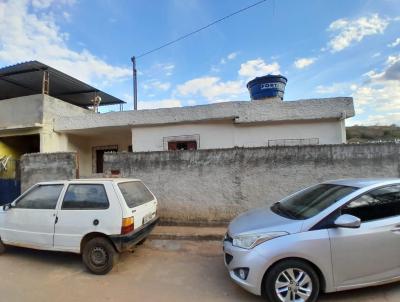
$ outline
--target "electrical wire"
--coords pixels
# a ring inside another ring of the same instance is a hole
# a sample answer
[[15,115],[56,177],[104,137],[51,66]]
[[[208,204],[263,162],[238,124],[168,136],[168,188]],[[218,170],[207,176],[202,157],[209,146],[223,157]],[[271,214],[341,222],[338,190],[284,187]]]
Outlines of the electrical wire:
[[241,9],[221,18],[210,23],[209,24],[189,33],[162,45],[158,47],[143,53],[138,56],[135,57],[137,58],[141,58],[157,51],[171,45],[189,37],[214,25],[227,19],[231,17],[247,10],[263,3],[267,1],[268,0],[262,0],[253,4]]

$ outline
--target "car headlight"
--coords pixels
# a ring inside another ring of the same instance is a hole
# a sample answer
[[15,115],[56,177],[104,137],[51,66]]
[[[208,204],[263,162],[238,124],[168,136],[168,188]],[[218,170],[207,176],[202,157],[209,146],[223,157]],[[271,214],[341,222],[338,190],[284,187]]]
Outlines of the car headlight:
[[289,234],[286,232],[268,232],[270,233],[258,234],[246,234],[240,235],[233,237],[233,246],[234,246],[247,249],[251,249],[260,244],[271,239],[283,236]]

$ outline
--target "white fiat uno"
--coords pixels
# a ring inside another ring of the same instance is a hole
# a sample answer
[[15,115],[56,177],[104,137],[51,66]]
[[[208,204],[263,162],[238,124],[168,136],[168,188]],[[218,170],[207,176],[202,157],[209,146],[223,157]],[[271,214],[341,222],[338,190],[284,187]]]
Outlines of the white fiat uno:
[[37,249],[78,253],[82,254],[83,262],[88,269],[95,274],[106,274],[112,269],[118,258],[118,253],[130,250],[136,245],[143,242],[157,223],[157,199],[139,179],[93,179],[45,182],[36,184],[14,201],[0,209],[0,253],[5,252],[5,245],[11,245]]

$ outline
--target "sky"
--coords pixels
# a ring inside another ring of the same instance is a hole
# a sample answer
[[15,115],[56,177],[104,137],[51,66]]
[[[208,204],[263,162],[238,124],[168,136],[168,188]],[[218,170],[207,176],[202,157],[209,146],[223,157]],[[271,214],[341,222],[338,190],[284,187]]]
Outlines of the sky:
[[[350,96],[354,98],[356,117],[347,120],[347,124],[378,125],[400,124],[400,0],[331,0],[270,0],[175,44],[141,58],[137,59],[139,109],[189,106],[250,99],[245,84],[254,77],[269,74],[282,74],[288,78],[284,101],[312,98]],[[32,0],[0,0],[0,67],[31,60],[37,60],[58,69],[126,101],[125,110],[133,110],[131,56],[137,56],[256,2],[257,0]],[[114,105],[103,110],[119,110]]]

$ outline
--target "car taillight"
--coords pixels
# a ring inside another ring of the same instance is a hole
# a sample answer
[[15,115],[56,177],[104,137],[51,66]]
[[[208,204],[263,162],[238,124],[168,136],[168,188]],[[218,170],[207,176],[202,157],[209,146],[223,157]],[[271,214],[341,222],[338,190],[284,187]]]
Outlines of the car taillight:
[[123,218],[122,220],[121,235],[129,233],[134,230],[134,217],[129,217],[127,218]]

